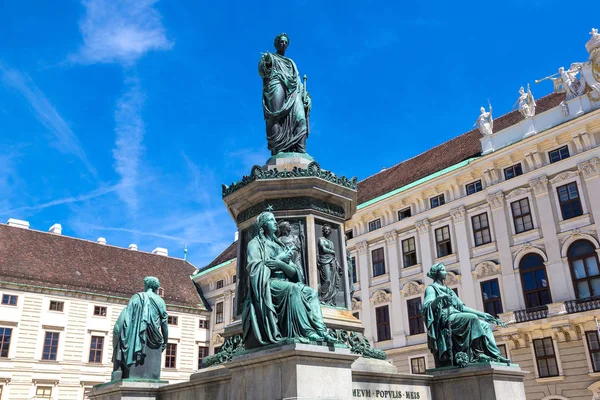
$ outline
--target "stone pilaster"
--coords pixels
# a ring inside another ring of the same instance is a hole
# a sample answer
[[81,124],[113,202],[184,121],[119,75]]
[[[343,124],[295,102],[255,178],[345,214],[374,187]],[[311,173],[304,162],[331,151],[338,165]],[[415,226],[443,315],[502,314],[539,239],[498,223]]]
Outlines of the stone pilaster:
[[360,314],[360,318],[365,329],[364,335],[372,344],[373,340],[372,319],[373,313],[370,307],[370,303],[368,300],[370,297],[370,274],[371,276],[368,249],[369,247],[367,241],[362,241],[355,244],[358,252],[358,263],[357,267],[359,273],[362,308]]
[[470,241],[467,226],[467,219],[465,207],[461,206],[450,210],[450,211],[454,224],[456,235],[455,241],[457,245],[457,250],[463,286],[461,287],[466,290],[462,290],[460,294],[462,301],[470,307],[475,308],[476,304],[475,293],[473,279],[471,272],[470,251]]
[[389,265],[390,286],[391,292],[391,309],[392,337],[394,347],[406,346],[406,338],[404,330],[403,321],[401,310],[400,283],[399,285],[400,272],[400,251],[398,243],[398,235],[395,229],[385,233],[384,236],[386,241]]
[[431,239],[430,234],[430,222],[427,218],[416,222],[415,226],[416,226],[419,237],[420,253],[420,258],[422,266],[423,272],[423,277],[427,283],[433,282],[427,276],[427,272],[433,263],[433,256]]
[[588,208],[592,215],[598,233],[600,234],[600,229],[598,226],[600,223],[600,207],[595,206],[600,198],[600,160],[596,157],[583,162],[577,165],[578,169],[583,177],[582,184],[584,184],[588,197]]

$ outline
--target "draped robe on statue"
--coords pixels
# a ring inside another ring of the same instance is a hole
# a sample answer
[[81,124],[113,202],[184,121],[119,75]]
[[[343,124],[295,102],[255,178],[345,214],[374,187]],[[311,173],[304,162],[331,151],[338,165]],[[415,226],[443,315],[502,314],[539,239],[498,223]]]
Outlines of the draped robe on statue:
[[322,336],[326,333],[327,329],[323,321],[317,292],[303,283],[303,275],[301,269],[291,262],[287,263],[295,269],[295,275],[290,279],[281,270],[271,269],[265,265],[266,260],[273,259],[285,249],[285,245],[277,239],[273,241],[268,240],[259,234],[249,242],[247,249],[247,272],[248,292],[245,301],[242,315],[243,337],[246,348],[252,348],[277,343],[286,338],[294,338],[306,343],[310,334]]
[[[469,363],[476,362],[482,354],[494,360],[502,356],[496,344],[490,325],[474,314],[463,312],[464,303],[458,298],[452,289],[434,282],[428,286],[425,292],[422,311],[427,330],[428,340],[428,346],[434,356],[436,367],[451,365],[450,355],[449,351],[453,341],[452,353],[455,358],[459,351],[467,355]],[[446,305],[439,297],[445,295],[450,296],[450,306]],[[451,331],[451,338],[448,336]]]
[[147,291],[135,294],[120,314],[113,330],[113,356],[112,360],[115,365],[122,365],[129,366],[143,364],[148,348],[153,350],[160,349],[164,342],[161,326],[167,321],[167,312],[164,300],[155,293]]
[[266,58],[262,57],[259,63],[259,74],[263,79],[263,108],[267,134],[268,146],[273,155],[283,152],[293,152],[306,153],[306,139],[308,135],[307,122],[303,99],[304,88],[297,68],[293,60],[276,53],[267,53],[272,65],[267,65]]
[[340,282],[340,267],[335,254],[334,242],[322,236],[319,240],[319,252],[317,260],[317,266],[319,273],[320,280],[319,289],[319,296],[322,303],[330,305],[335,305],[335,298],[339,290]]

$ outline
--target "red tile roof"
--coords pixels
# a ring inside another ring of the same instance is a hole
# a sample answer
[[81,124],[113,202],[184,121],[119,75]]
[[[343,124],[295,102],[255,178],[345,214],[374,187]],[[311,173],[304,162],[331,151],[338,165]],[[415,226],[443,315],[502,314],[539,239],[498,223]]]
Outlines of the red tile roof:
[[[480,131],[476,128],[429,150],[421,154],[382,171],[363,180],[358,183],[358,204],[366,202],[379,196],[399,188],[472,157],[479,156],[481,152]],[[552,93],[536,101],[536,113],[541,113],[557,106],[565,99],[565,94]],[[509,113],[494,119],[494,133],[502,130],[524,119],[518,111],[513,111]]]
[[231,244],[221,253],[209,264],[201,269],[204,270],[211,268],[224,262],[228,261],[237,257],[237,241],[235,241]]
[[166,303],[171,304],[204,308],[196,287],[189,277],[197,269],[185,260],[106,245],[102,245],[94,242],[33,230],[0,225],[0,280],[16,283],[96,293],[128,298],[135,293],[143,290],[143,277],[148,276],[156,276],[160,281]]

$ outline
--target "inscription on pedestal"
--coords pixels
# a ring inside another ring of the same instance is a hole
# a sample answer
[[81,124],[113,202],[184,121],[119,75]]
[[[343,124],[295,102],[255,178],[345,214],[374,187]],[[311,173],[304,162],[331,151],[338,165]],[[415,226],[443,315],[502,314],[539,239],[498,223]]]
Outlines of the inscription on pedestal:
[[391,384],[387,385],[383,385],[375,383],[370,383],[354,382],[352,393],[353,399],[361,398],[382,399],[397,399],[420,400],[427,400],[431,399],[430,390],[428,387],[417,388],[410,385],[397,385]]

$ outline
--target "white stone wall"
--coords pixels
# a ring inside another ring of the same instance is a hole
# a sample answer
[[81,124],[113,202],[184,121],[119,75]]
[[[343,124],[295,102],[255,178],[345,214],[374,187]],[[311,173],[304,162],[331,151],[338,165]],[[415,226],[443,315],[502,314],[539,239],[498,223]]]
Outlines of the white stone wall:
[[[13,329],[8,358],[0,358],[0,384],[2,388],[2,399],[27,400],[35,396],[37,386],[52,386],[52,399],[69,400],[80,400],[84,398],[84,391],[99,383],[109,382],[112,369],[112,329],[119,314],[126,304],[126,300],[71,292],[34,289],[3,283],[0,287],[0,299],[3,294],[13,294],[18,296],[18,306],[0,305],[0,327],[8,327]],[[169,315],[178,316],[178,326],[169,326],[169,343],[178,343],[176,369],[162,369],[161,378],[173,382],[187,381],[190,374],[197,369],[198,345],[208,338],[208,330],[198,328],[198,319],[207,318],[206,312],[178,307],[167,306]],[[45,331],[60,332],[57,361],[41,361]],[[88,363],[91,336],[105,337],[101,364]],[[63,312],[49,311],[50,300],[65,302]],[[107,307],[107,315],[103,317],[93,315],[94,305]]]

